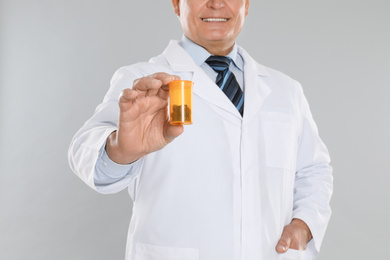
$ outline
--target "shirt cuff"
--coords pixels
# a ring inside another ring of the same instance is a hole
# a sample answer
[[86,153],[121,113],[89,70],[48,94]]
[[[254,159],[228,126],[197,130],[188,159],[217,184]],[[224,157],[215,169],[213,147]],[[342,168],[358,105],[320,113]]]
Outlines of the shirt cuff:
[[126,164],[118,164],[111,160],[107,154],[105,149],[104,148],[101,157],[101,163],[104,169],[107,169],[107,175],[111,177],[123,177],[132,167],[134,163]]
[[104,147],[103,147],[96,163],[94,180],[95,184],[100,185],[108,185],[118,181],[124,178],[131,171],[133,167],[136,162],[129,164],[120,164],[116,163],[109,158]]

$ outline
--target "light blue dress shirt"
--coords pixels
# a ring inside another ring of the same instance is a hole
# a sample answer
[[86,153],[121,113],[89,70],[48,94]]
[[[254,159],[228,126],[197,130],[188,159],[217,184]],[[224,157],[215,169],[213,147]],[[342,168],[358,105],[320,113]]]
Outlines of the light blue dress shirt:
[[[215,82],[218,74],[205,62],[211,54],[205,49],[201,46],[195,43],[190,40],[185,36],[183,36],[182,40],[178,42],[183,49],[187,51],[194,61],[196,65],[200,66],[211,79]],[[233,73],[242,90],[244,90],[244,74],[243,70],[244,66],[244,61],[240,54],[237,51],[237,46],[235,43],[232,50],[227,56],[234,62],[231,63],[229,68]]]
[[[95,169],[94,181],[97,188],[117,182],[126,176],[126,175],[131,173],[133,168],[139,167],[142,162],[142,159],[130,164],[124,165],[113,162],[108,156],[105,150],[105,144],[100,153]],[[201,46],[191,41],[185,36],[183,36],[182,40],[178,42],[181,47],[189,53],[196,65],[200,66],[211,79],[215,82],[216,78],[218,74],[205,62],[211,54]],[[235,43],[232,50],[227,56],[233,60],[229,68],[235,76],[242,90],[244,91],[244,61],[241,55],[237,51],[237,46]]]

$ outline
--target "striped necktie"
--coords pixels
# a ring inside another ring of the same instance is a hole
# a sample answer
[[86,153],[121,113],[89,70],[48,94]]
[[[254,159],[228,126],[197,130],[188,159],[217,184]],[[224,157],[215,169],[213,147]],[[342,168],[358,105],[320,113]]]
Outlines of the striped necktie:
[[216,80],[216,83],[220,88],[232,102],[238,110],[242,116],[243,115],[244,103],[244,95],[233,73],[229,69],[229,67],[231,60],[230,58],[223,56],[211,56],[205,61],[212,69],[218,73]]

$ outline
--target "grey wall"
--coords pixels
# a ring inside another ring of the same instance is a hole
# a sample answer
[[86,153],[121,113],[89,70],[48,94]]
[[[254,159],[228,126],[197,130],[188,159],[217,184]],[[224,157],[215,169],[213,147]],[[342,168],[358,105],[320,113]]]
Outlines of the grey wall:
[[[181,29],[168,1],[154,0],[116,0],[112,1],[94,0],[34,0],[1,0],[0,7],[0,259],[123,259],[127,229],[131,213],[131,204],[126,191],[113,195],[100,195],[90,189],[71,172],[67,164],[67,149],[73,135],[93,112],[107,90],[112,73],[121,66],[144,60],[161,52],[171,38],[181,38]],[[384,259],[382,254],[387,254],[390,212],[389,166],[390,146],[389,90],[390,60],[390,2],[386,0],[272,1],[252,1],[246,26],[238,40],[259,62],[287,73],[302,83],[322,136],[332,154],[335,179],[335,191],[332,203],[334,211],[319,259],[365,259]]]

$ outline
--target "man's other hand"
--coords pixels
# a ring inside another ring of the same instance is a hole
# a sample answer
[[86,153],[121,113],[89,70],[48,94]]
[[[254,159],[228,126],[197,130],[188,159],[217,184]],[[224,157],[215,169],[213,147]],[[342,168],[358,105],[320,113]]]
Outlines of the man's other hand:
[[280,239],[276,247],[276,251],[279,253],[285,253],[289,248],[297,250],[305,250],[308,243],[312,237],[311,231],[305,222],[299,219],[293,219],[291,223],[285,226]]
[[158,73],[135,80],[132,89],[124,89],[119,100],[120,115],[119,116],[118,130],[114,132],[107,138],[106,151],[111,160],[119,164],[126,164],[131,163],[150,153],[161,149],[181,134],[184,130],[183,126],[174,126],[169,124],[169,116],[167,110],[169,91],[168,83],[174,80],[178,80],[181,78],[165,73]]

